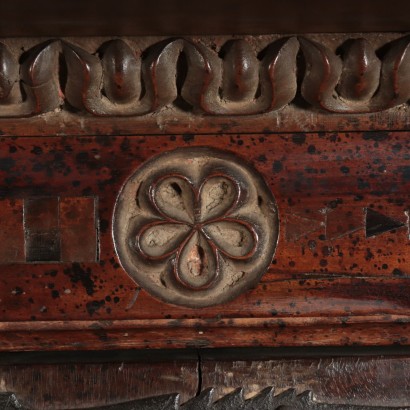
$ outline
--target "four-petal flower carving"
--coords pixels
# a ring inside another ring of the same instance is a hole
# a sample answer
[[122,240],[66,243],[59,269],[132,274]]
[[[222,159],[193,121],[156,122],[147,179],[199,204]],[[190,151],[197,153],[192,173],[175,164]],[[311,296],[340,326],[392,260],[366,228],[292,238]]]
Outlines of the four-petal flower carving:
[[176,174],[164,176],[151,185],[149,196],[151,202],[156,212],[160,218],[143,226],[137,234],[136,245],[139,252],[149,261],[173,259],[175,277],[181,284],[190,289],[198,290],[209,288],[216,280],[220,272],[221,256],[235,260],[245,260],[250,258],[254,255],[258,238],[255,230],[250,223],[237,217],[231,216],[232,212],[240,207],[241,188],[230,175],[216,174],[209,176],[197,187],[189,179],[182,175]]

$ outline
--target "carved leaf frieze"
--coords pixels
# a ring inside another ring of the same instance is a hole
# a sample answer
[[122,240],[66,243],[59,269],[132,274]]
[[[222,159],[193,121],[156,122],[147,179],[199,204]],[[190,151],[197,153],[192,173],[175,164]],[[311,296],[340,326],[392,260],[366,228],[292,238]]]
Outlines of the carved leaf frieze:
[[115,39],[103,42],[93,51],[64,40],[51,40],[33,47],[22,54],[6,42],[0,44],[0,117],[29,117],[57,110],[84,112],[97,116],[140,116],[157,112],[168,106],[177,105],[180,109],[197,114],[221,116],[253,115],[276,111],[302,98],[312,107],[333,113],[367,113],[381,111],[407,103],[410,97],[410,36],[404,36],[380,47],[364,37],[345,40],[336,51],[327,44],[303,37],[288,37],[262,44],[257,37],[233,38],[213,47],[201,39],[167,39],[148,45],[129,39]]

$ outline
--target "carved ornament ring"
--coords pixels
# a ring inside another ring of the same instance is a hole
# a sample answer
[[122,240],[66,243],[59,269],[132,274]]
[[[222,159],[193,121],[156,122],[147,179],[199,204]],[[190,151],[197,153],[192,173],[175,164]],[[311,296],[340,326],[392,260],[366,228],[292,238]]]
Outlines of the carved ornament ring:
[[113,220],[115,246],[123,267],[142,287],[155,296],[170,303],[193,307],[203,307],[227,301],[255,285],[272,260],[278,236],[278,215],[273,196],[259,174],[252,168],[237,158],[226,152],[202,148],[176,150],[159,156],[145,163],[127,181],[118,197]]

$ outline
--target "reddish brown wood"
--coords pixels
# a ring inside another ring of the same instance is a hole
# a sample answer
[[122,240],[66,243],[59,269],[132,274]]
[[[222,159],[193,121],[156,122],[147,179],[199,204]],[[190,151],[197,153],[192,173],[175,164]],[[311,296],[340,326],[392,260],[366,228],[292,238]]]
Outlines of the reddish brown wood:
[[[0,408],[60,408],[159,409],[203,409],[338,409],[408,406],[408,357],[391,356],[405,349],[381,349],[391,357],[336,357],[347,344],[367,346],[355,354],[369,353],[374,345],[409,345],[410,324],[409,269],[410,246],[409,159],[410,38],[407,33],[409,9],[407,2],[367,1],[257,2],[191,2],[171,0],[147,3],[104,0],[96,5],[24,1],[0,3],[0,56],[0,176],[0,388]],[[155,164],[168,196],[164,203],[149,175],[131,195],[126,211],[135,205],[155,220],[123,237],[112,234],[137,218],[114,212],[116,197],[130,176],[141,171],[158,154],[166,155],[185,147],[176,176],[162,158]],[[148,253],[164,238],[163,222],[184,224],[194,233],[174,250],[167,247],[167,275],[153,268],[164,255]],[[139,352],[144,364],[112,351],[101,357],[77,350],[165,348],[195,348],[194,359],[171,362],[171,352],[160,365],[161,352]],[[257,361],[242,350],[235,361],[202,347],[299,346],[291,355],[305,355],[302,359],[284,359],[290,349],[268,350],[276,359]],[[161,286],[175,284],[185,292],[185,300],[171,299],[145,285],[144,278],[150,271]],[[193,147],[204,156],[229,151],[223,164],[193,168]],[[45,364],[47,354],[3,354],[21,350],[73,350],[70,365],[68,352],[53,357],[58,364]],[[126,248],[149,257],[145,267],[124,264],[120,243]],[[222,298],[198,302],[200,292],[210,291],[222,283]],[[256,169],[253,178],[240,180],[236,165],[249,164]],[[260,195],[259,171],[275,198]],[[275,256],[258,265],[265,255],[259,245],[265,241]],[[180,221],[180,208],[188,208],[194,217]],[[209,207],[222,206],[213,218],[203,217]],[[240,214],[241,207],[248,210],[253,191],[253,215]],[[265,216],[270,212],[278,216],[279,227]],[[337,346],[330,358],[323,358],[329,345]],[[347,34],[305,34],[336,31],[351,32]],[[250,284],[235,289],[246,277]],[[138,37],[142,34],[172,37]],[[368,30],[391,31],[366,34]],[[45,37],[16,38],[12,35]],[[139,400],[156,395],[150,402]],[[216,36],[228,32],[236,36]]]
[[[408,133],[375,133],[274,135],[162,136],[55,138],[2,138],[2,185],[4,199],[60,198],[60,204],[82,197],[88,229],[92,227],[91,195],[98,203],[100,261],[84,263],[80,261],[26,264],[10,262],[10,256],[5,257],[0,278],[1,300],[1,349],[93,349],[97,348],[280,345],[408,344],[410,310],[408,274],[409,236],[408,218]],[[277,201],[280,225],[279,243],[273,263],[256,288],[228,303],[198,310],[174,306],[157,300],[139,288],[120,266],[113,248],[111,222],[114,202],[121,186],[137,167],[157,153],[183,147],[205,146],[227,150],[253,165],[265,179]],[[83,244],[82,240],[77,247],[72,252],[77,255]]]
[[60,218],[59,224],[61,239],[61,261],[92,262],[98,260],[97,228],[97,224],[95,217],[98,211],[96,208],[96,199],[92,197],[91,198],[83,197],[71,198],[61,198],[59,206]]
[[7,243],[7,246],[2,246],[0,249],[1,256],[0,257],[1,263],[17,262],[21,262],[25,261],[24,246],[23,212],[23,201],[18,199],[16,200],[5,200],[0,202],[1,212],[1,221],[0,221],[2,228],[0,232],[1,237],[0,241],[3,243]]

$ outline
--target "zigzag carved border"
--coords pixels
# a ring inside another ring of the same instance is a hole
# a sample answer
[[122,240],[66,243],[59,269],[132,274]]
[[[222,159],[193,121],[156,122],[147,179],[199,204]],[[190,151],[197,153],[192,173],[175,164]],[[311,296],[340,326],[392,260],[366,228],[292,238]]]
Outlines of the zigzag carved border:
[[382,47],[366,37],[345,39],[336,49],[328,44],[303,37],[276,38],[267,43],[256,37],[226,39],[212,43],[198,38],[156,40],[152,43],[128,39],[103,40],[91,51],[64,40],[52,40],[38,44],[22,54],[15,42],[0,41],[0,118],[28,117],[61,110],[78,113],[87,112],[95,116],[123,117],[140,116],[155,113],[173,105],[197,115],[228,116],[247,116],[277,111],[290,104],[298,103],[324,112],[339,113],[373,113],[406,104],[410,98],[410,34],[386,43]]
[[[399,407],[401,408],[365,406],[344,404],[331,404],[319,403],[315,401],[312,392],[308,391],[298,395],[292,388],[278,395],[274,395],[274,389],[269,387],[265,389],[255,397],[245,400],[242,389],[237,389],[232,393],[225,396],[215,402],[213,398],[213,389],[207,389],[198,396],[181,405],[178,394],[159,396],[145,399],[130,401],[131,402],[91,408],[88,410],[198,410],[311,410],[408,410],[410,407]],[[15,409],[26,410],[30,410],[21,404],[15,394],[11,393],[0,393],[0,410],[11,410]]]

